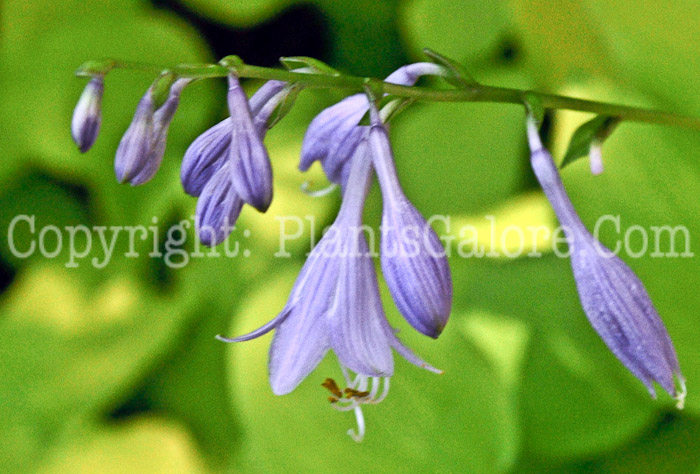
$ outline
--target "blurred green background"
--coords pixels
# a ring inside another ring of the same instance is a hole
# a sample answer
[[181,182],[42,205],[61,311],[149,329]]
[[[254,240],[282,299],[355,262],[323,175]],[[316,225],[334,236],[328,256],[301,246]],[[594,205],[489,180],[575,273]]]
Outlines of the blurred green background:
[[[66,268],[68,256],[17,258],[8,246],[8,226],[17,214],[36,215],[36,227],[154,225],[162,248],[167,228],[193,215],[195,200],[184,195],[179,184],[179,162],[189,142],[226,115],[224,81],[205,81],[188,88],[173,123],[163,168],[152,182],[136,189],[116,184],[111,160],[150,75],[117,71],[107,77],[102,132],[91,152],[81,156],[70,139],[70,116],[84,83],[72,73],[85,60],[110,57],[162,64],[214,61],[235,53],[251,64],[272,66],[281,55],[310,55],[350,73],[382,77],[404,63],[421,59],[421,49],[427,46],[463,62],[480,82],[658,108],[700,116],[700,1],[399,0],[152,0],[3,0],[0,4],[0,282],[0,472],[81,473],[354,472],[583,473],[700,473],[700,396],[698,258],[624,258],[643,280],[672,335],[690,391],[685,411],[676,411],[666,393],[654,402],[592,331],[579,305],[568,261],[545,252],[541,258],[451,258],[456,297],[451,322],[439,340],[432,341],[411,331],[386,297],[387,316],[407,344],[446,373],[438,377],[399,360],[387,401],[365,409],[368,431],[364,442],[356,445],[344,432],[355,424],[351,413],[338,414],[328,406],[321,381],[340,376],[332,354],[293,394],[275,398],[267,385],[266,364],[270,337],[235,346],[216,342],[214,334],[240,334],[272,318],[282,308],[311,241],[334,216],[338,195],[315,200],[298,191],[304,180],[325,184],[318,168],[306,176],[295,170],[304,129],[314,115],[341,96],[326,92],[303,92],[291,114],[268,134],[267,142],[275,171],[275,201],[266,216],[247,208],[234,237],[250,254],[245,258],[194,258],[178,270],[148,255],[154,242],[135,240],[139,258],[126,258],[127,242],[120,236],[111,262],[102,270],[91,263],[104,257],[98,249]],[[520,107],[486,104],[419,104],[398,117],[391,129],[398,170],[407,193],[424,215],[450,215],[454,223],[489,227],[485,215],[495,215],[499,225],[556,225],[529,169]],[[662,127],[624,123],[605,146],[606,173],[593,178],[584,159],[563,171],[565,183],[584,221],[592,227],[601,214],[621,215],[622,226],[683,225],[690,229],[693,252],[700,234],[700,133]],[[574,128],[588,116],[559,112],[548,116],[544,133],[556,156],[560,157]],[[287,246],[292,258],[278,259],[279,216],[314,216],[318,226]],[[375,188],[366,209],[369,222],[378,223],[380,196]],[[22,224],[14,239],[18,249],[27,249],[33,237]],[[610,231],[602,239],[611,246],[618,236]],[[191,228],[185,251],[194,247]]]

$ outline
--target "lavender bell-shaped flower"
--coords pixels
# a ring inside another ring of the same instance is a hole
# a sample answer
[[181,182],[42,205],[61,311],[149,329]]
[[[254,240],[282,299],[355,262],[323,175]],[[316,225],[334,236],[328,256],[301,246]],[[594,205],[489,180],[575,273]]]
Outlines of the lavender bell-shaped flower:
[[[203,133],[188,147],[183,160],[181,170],[181,179],[185,192],[193,196],[199,196],[205,185],[213,175],[229,158],[232,136],[232,118],[228,117]],[[263,140],[268,129],[268,121],[273,111],[288,94],[285,90],[286,83],[279,81],[268,81],[254,93],[249,102],[254,124],[259,137]]]
[[[652,382],[656,382],[678,401],[678,407],[682,408],[686,392],[677,357],[670,338],[641,281],[627,265],[593,237],[580,220],[567,194],[551,156],[542,145],[534,118],[528,116],[527,129],[531,153],[531,165],[565,232],[571,251],[571,262],[578,292],[584,310],[590,322],[609,348],[628,369],[644,383],[653,398],[657,397]],[[674,376],[678,378],[680,389],[676,388]]]
[[143,184],[153,177],[161,165],[165,149],[168,129],[179,104],[181,92],[192,80],[187,78],[183,78],[175,81],[171,87],[167,99],[158,109],[154,110],[154,100],[152,87],[148,89],[139,103],[131,124],[125,133],[117,150],[115,161],[115,172],[119,183],[129,182],[133,186]]
[[[299,169],[306,172],[316,159],[320,161],[326,175],[331,182],[343,185],[347,177],[349,169],[348,160],[366,132],[366,127],[358,127],[359,122],[367,112],[369,105],[366,94],[360,93],[348,97],[334,105],[325,109],[314,118],[308,128],[303,141]],[[444,67],[431,63],[420,62],[404,66],[395,71],[386,78],[384,82],[407,86],[414,85],[420,76],[431,75],[441,76],[445,74]]]
[[71,129],[73,140],[78,146],[80,151],[84,153],[92,147],[98,135],[101,123],[101,107],[104,88],[104,75],[93,76],[84,89],[76,106],[73,115],[71,123]]
[[231,146],[229,152],[230,169],[233,182],[236,190],[243,200],[261,212],[266,212],[272,200],[272,170],[269,156],[255,125],[252,112],[246,95],[241,87],[238,79],[232,72],[228,77],[229,84],[228,99],[228,104],[231,116]]
[[382,192],[383,200],[381,255],[382,270],[392,296],[398,308],[407,321],[418,331],[433,338],[438,337],[448,321],[452,302],[452,282],[446,255],[438,236],[404,194],[397,177],[388,133],[381,120],[376,106],[373,102],[370,106],[371,124],[369,139],[372,157]]
[[[291,393],[318,364],[330,348],[336,353],[348,386],[344,395],[330,378],[324,384],[335,396],[329,399],[338,410],[354,409],[358,424],[358,431],[349,430],[349,434],[359,442],[364,434],[364,420],[361,409],[362,404],[380,402],[386,394],[389,380],[394,370],[392,348],[413,364],[434,372],[441,372],[418,358],[399,341],[384,315],[375,272],[366,239],[362,230],[362,212],[372,173],[371,162],[367,152],[367,145],[363,142],[352,157],[352,165],[341,208],[335,222],[313,250],[298,277],[286,305],[277,317],[260,328],[246,335],[232,339],[217,337],[225,342],[239,342],[256,338],[272,330],[276,330],[270,351],[269,370],[271,388],[276,395]],[[377,397],[382,378],[384,382],[384,393]],[[351,377],[349,370],[357,374]]]

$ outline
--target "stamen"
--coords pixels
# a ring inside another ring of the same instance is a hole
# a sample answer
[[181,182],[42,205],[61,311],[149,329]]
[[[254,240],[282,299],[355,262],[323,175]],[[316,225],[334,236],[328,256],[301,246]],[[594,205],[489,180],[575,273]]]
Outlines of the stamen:
[[372,387],[370,395],[369,393],[369,398],[371,399],[375,399],[381,380],[379,377],[372,377]]
[[[354,410],[356,417],[358,426],[356,430],[351,429],[347,432],[356,442],[360,442],[364,438],[365,428],[364,416],[361,407],[364,404],[378,404],[386,398],[389,390],[389,377],[383,377],[369,376],[362,374],[352,374],[351,371],[341,364],[341,370],[348,386],[341,391],[336,382],[331,378],[327,378],[321,385],[335,395],[328,398],[333,408],[339,411],[347,411]],[[382,380],[385,384],[381,395],[377,397]],[[371,378],[371,388],[368,390],[370,382]]]
[[330,378],[326,378],[324,382],[320,385],[330,391],[336,399],[336,400],[342,398],[343,394],[334,379]]
[[361,391],[350,388],[346,388],[344,391],[346,398],[353,398],[360,399],[367,398],[370,394],[370,392],[366,391]]
[[365,423],[363,413],[361,407],[357,406],[355,409],[356,420],[357,424],[357,431],[350,429],[346,433],[355,441],[359,443],[363,440],[365,433]]
[[388,394],[390,386],[390,378],[385,376],[384,381],[384,389],[382,393],[379,397],[379,398],[374,399],[373,404],[377,404],[381,402],[385,399]]
[[316,198],[324,197],[334,191],[339,185],[332,183],[324,188],[314,191],[310,190],[310,181],[304,181],[301,186],[301,191],[305,194],[311,197]]

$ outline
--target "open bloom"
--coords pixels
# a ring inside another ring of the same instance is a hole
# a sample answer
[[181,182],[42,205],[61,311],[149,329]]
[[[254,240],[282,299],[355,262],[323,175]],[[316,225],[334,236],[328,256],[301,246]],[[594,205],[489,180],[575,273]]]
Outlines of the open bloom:
[[[299,170],[307,171],[314,161],[319,160],[327,177],[331,182],[342,185],[346,182],[349,170],[349,159],[353,154],[355,149],[366,133],[366,127],[358,127],[359,123],[368,110],[369,104],[366,94],[360,93],[348,97],[334,105],[325,109],[315,117],[308,128],[303,141]],[[415,63],[401,67],[388,76],[384,82],[408,86],[415,84],[419,77],[426,75],[443,75],[444,71],[441,66],[431,63]]]
[[447,258],[438,236],[405,195],[398,180],[387,130],[381,120],[375,104],[371,104],[371,125],[369,140],[372,157],[382,192],[383,202],[381,254],[382,271],[392,296],[402,315],[418,331],[436,339],[447,323],[451,309],[452,299],[452,282]]
[[367,403],[378,403],[384,395],[377,397],[380,382],[384,378],[385,392],[394,369],[392,348],[414,364],[435,372],[440,372],[418,358],[400,342],[385,318],[373,264],[362,228],[362,211],[372,172],[371,161],[367,153],[367,145],[363,142],[353,156],[351,169],[341,208],[333,225],[313,250],[298,277],[285,307],[276,318],[250,334],[232,339],[219,338],[227,342],[240,342],[258,337],[272,330],[276,330],[270,351],[269,368],[270,382],[273,392],[278,395],[289,393],[315,368],[330,348],[337,356],[349,387],[342,393],[331,379],[324,384],[334,395],[330,400],[338,410],[354,409],[358,424],[358,432],[349,432],[358,442],[364,434],[364,421],[360,405]]
[[81,152],[84,153],[92,147],[98,135],[101,123],[101,106],[104,89],[104,78],[102,74],[92,77],[84,89],[74,111],[71,124],[71,129],[73,140],[78,146]]
[[[571,250],[571,262],[581,303],[590,322],[609,348],[626,367],[645,384],[652,397],[656,397],[653,382],[657,382],[672,396],[678,400],[678,407],[682,407],[685,394],[685,388],[676,354],[670,338],[641,281],[627,265],[593,237],[580,220],[567,194],[551,156],[543,147],[533,119],[529,118],[527,123],[532,167],[564,230]],[[678,376],[680,389],[676,388],[674,376]]]
[[117,150],[115,161],[115,173],[120,183],[128,182],[133,186],[143,184],[151,179],[160,167],[163,159],[169,125],[172,120],[177,109],[182,91],[192,80],[187,78],[176,79],[171,87],[167,99],[159,108],[155,109],[153,93],[153,88],[149,88],[138,104],[133,120],[123,137]]

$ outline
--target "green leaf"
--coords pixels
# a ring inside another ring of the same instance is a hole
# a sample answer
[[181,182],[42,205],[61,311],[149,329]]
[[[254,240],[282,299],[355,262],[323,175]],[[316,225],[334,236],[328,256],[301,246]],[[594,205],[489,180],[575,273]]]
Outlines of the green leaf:
[[41,467],[37,470],[37,474],[57,474],[99,472],[103,474],[119,474],[127,472],[167,472],[171,474],[204,474],[209,472],[199,455],[189,433],[181,426],[169,420],[154,416],[142,416],[127,423],[82,427],[69,435],[48,459],[44,459]]
[[519,399],[518,412],[523,434],[525,452],[539,459],[566,460],[614,449],[631,440],[651,423],[657,410],[642,384],[627,371],[608,349],[590,325],[580,305],[569,261],[551,254],[543,257],[522,258],[507,262],[478,259],[452,261],[453,277],[455,281],[455,311],[480,311],[503,315],[527,325],[532,334],[517,388]]
[[568,148],[560,166],[562,168],[585,156],[588,156],[591,146],[596,142],[600,144],[610,135],[618,124],[619,120],[615,118],[606,116],[598,116],[578,127],[570,140]]
[[589,41],[595,38],[604,43],[617,68],[615,79],[622,83],[635,85],[651,96],[662,99],[673,110],[696,115],[700,113],[700,98],[696,92],[700,86],[700,77],[696,73],[700,68],[700,43],[697,33],[700,29],[700,18],[695,13],[700,7],[699,0],[670,0],[660,7],[652,0],[645,0],[632,4],[625,2],[608,2],[604,0],[587,0],[579,4],[596,27],[595,35],[586,36]]
[[172,344],[191,310],[187,294],[182,298],[165,297],[140,286],[132,274],[116,275],[95,283],[91,272],[46,263],[25,268],[6,293],[1,317],[0,332],[3,342],[0,352],[3,362],[0,368],[0,391],[3,399],[0,414],[5,422],[0,430],[1,451],[14,453],[11,458],[2,460],[4,472],[27,472],[27,468],[44,459],[47,450],[54,446],[68,427],[110,409],[129,389],[135,379]]
[[241,1],[219,0],[184,0],[183,3],[191,9],[204,16],[212,19],[239,27],[245,27],[249,28],[267,20],[288,6],[294,4],[296,0],[251,0]]
[[401,33],[411,52],[416,56],[427,47],[463,63],[470,64],[486,58],[491,59],[504,37],[509,36],[511,32],[511,23],[508,10],[499,2],[479,2],[475,0],[454,2],[450,0],[416,0],[406,3],[401,10],[399,20],[402,26]]
[[601,459],[594,461],[590,466],[590,472],[597,473],[622,474],[633,472],[641,474],[674,474],[683,473],[696,474],[700,468],[700,420],[696,417],[685,416],[674,413],[668,413],[653,428],[638,440],[629,446]]

